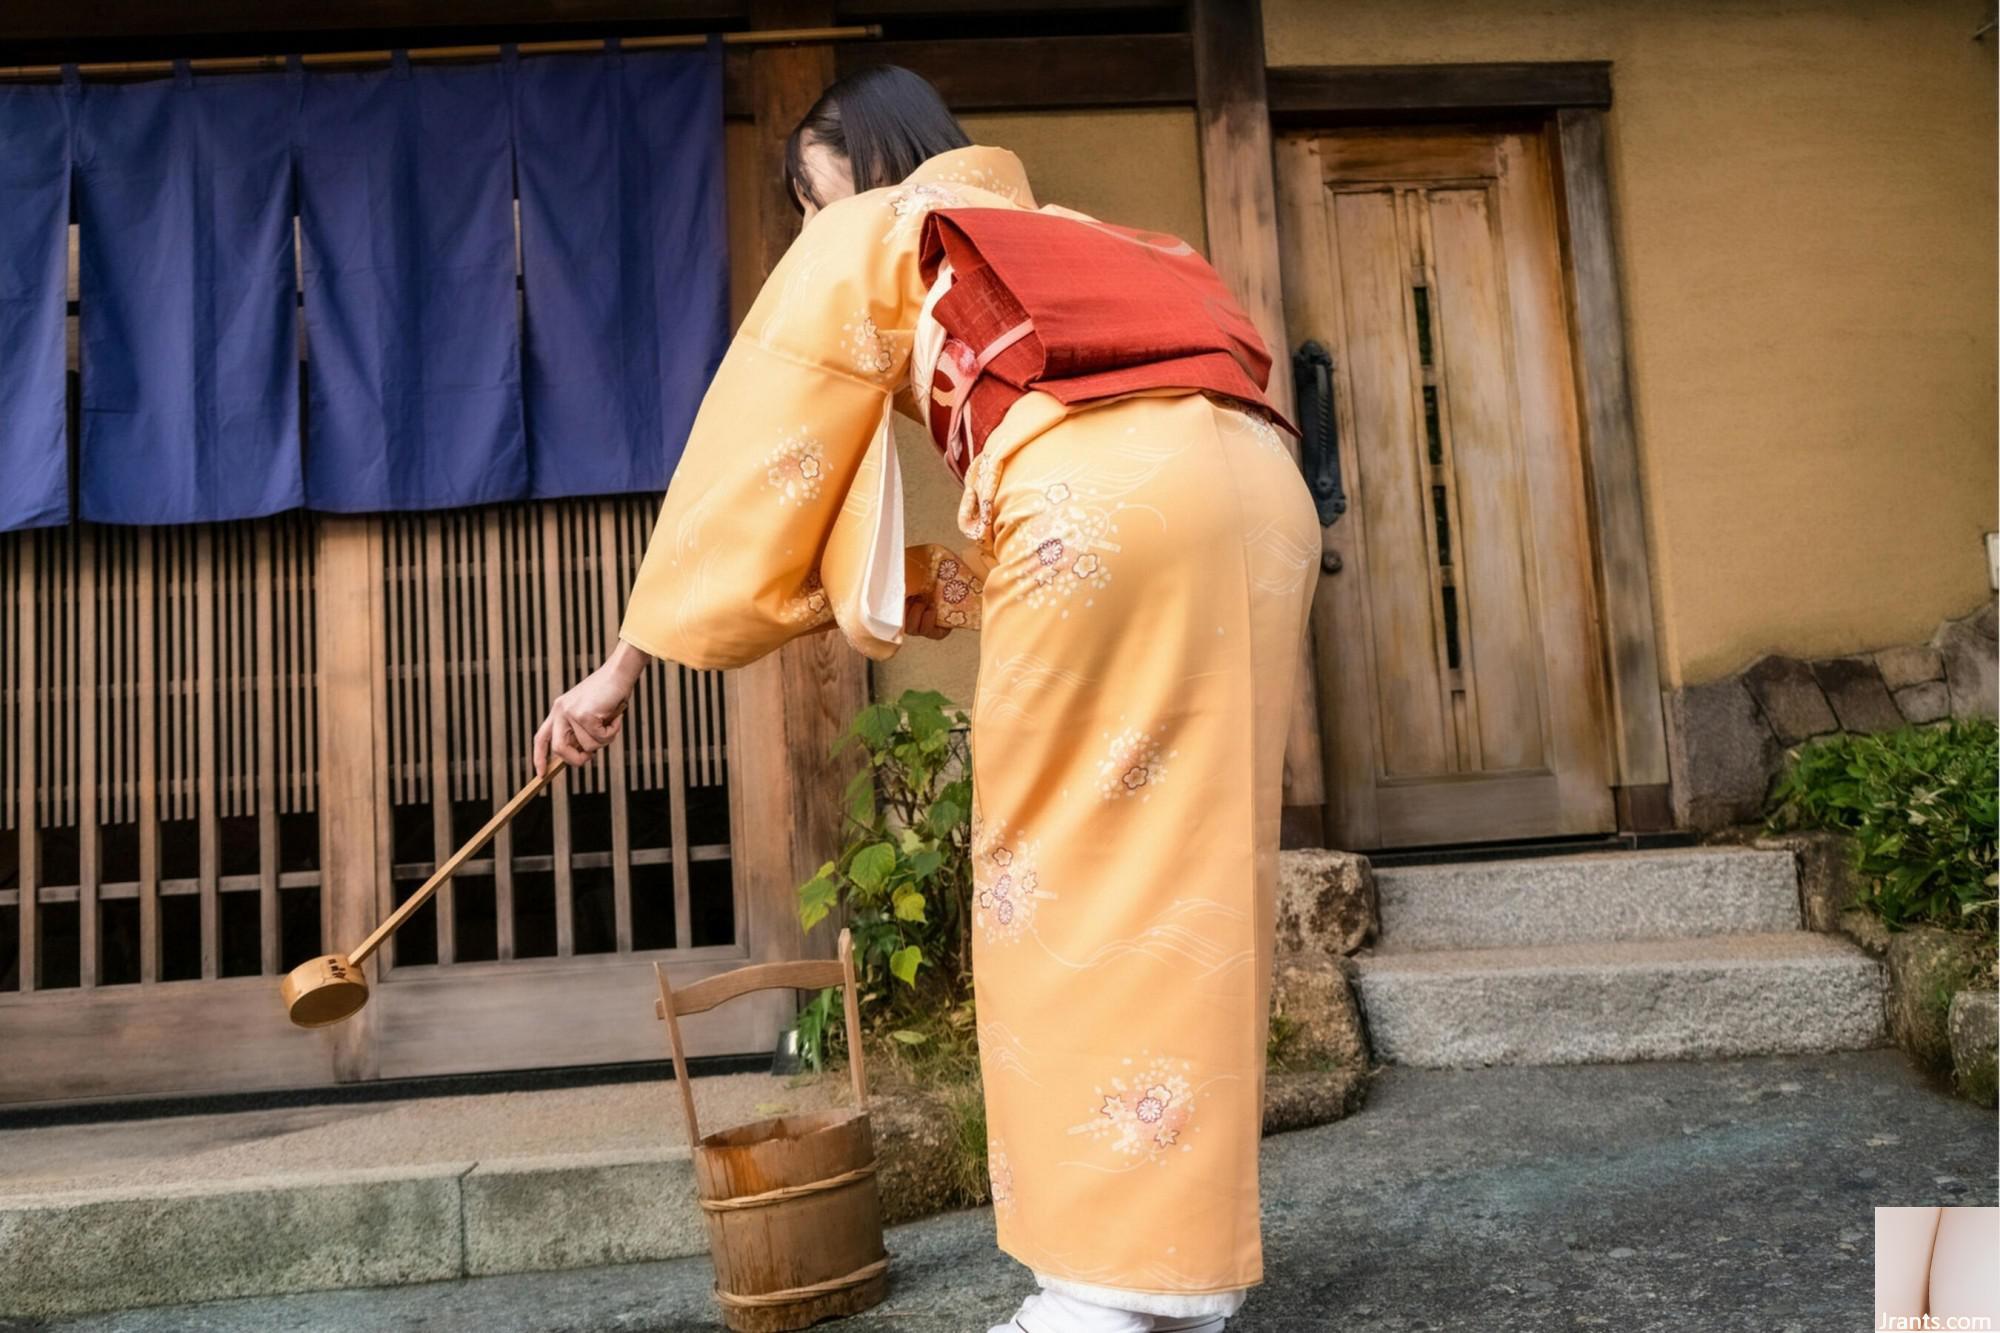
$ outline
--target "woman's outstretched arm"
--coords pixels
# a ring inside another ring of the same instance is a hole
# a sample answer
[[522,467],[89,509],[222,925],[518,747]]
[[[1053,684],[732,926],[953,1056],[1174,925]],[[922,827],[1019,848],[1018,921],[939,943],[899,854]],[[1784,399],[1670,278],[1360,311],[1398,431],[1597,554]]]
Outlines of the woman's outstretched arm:
[[766,282],[726,352],[696,415],[629,595],[616,648],[601,667],[553,702],[534,742],[538,772],[552,753],[573,764],[586,761],[617,736],[630,692],[650,659],[663,658],[696,668],[737,667],[758,659],[800,634],[853,621],[834,600],[847,590],[822,583],[820,566],[843,510],[866,503],[863,464],[896,390],[906,380],[910,335],[924,293],[916,259],[921,220],[899,189],[866,191],[828,206],[811,219]]

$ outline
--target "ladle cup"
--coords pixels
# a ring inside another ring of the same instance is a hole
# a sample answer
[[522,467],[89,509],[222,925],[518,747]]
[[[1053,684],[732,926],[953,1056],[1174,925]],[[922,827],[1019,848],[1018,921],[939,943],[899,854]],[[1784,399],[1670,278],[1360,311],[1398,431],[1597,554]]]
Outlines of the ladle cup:
[[464,862],[477,852],[565,767],[563,760],[556,759],[546,771],[536,776],[503,806],[471,839],[456,851],[425,883],[351,953],[322,955],[297,966],[283,980],[280,991],[290,1019],[295,1025],[308,1028],[328,1026],[352,1016],[366,1004],[370,992],[361,966],[386,938],[407,921]]

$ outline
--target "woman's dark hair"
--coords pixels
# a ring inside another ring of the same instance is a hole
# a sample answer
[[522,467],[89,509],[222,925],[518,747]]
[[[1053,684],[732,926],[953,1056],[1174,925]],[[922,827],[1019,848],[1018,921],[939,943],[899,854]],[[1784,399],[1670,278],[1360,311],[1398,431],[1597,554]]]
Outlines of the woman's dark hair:
[[895,65],[874,65],[856,71],[829,85],[786,140],[785,178],[794,206],[802,212],[806,201],[823,207],[805,170],[801,155],[807,144],[818,143],[849,161],[856,193],[899,182],[926,159],[944,151],[970,145],[971,140],[931,83],[911,70]]

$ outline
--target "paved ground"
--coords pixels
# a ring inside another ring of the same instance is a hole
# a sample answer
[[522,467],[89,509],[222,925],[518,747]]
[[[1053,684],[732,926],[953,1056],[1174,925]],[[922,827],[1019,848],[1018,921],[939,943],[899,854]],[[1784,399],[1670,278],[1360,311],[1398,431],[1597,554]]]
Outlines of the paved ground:
[[[1232,1333],[1333,1329],[1346,1333],[1583,1328],[1633,1333],[1707,1333],[1734,1328],[1793,1333],[1870,1327],[1873,1208],[1877,1205],[1996,1205],[1995,1116],[1927,1088],[1893,1049],[1841,1055],[1542,1069],[1386,1072],[1362,1113],[1338,1124],[1266,1139],[1263,1160],[1267,1279],[1231,1325]],[[43,1328],[69,1333],[369,1333],[715,1329],[708,1262],[701,1260],[159,1309],[33,1325],[0,1323],[3,1333]],[[889,1301],[861,1318],[819,1326],[833,1333],[981,1333],[1032,1288],[1024,1269],[993,1248],[991,1213],[976,1209],[891,1229],[895,1281]]]
[[[221,1181],[274,1174],[499,1160],[564,1152],[616,1153],[686,1144],[685,1122],[679,1096],[670,1077],[646,1082],[229,1112],[101,1123],[59,1124],[0,1130],[0,1196],[88,1189]],[[846,1071],[781,1077],[765,1073],[717,1074],[695,1079],[697,1114],[711,1127],[832,1105],[848,1098]]]

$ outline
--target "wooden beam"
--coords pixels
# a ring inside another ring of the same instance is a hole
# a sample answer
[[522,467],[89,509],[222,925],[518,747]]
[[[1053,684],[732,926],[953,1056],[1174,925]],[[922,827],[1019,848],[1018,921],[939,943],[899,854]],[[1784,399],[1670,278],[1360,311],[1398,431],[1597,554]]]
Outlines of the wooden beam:
[[682,25],[694,30],[740,26],[746,7],[742,0],[485,0],[349,0],[334,6],[307,0],[94,0],[75,7],[11,6],[0,23],[0,41],[8,44],[85,42],[116,38],[185,39],[271,33],[437,32],[458,29],[540,29],[647,24],[655,31]]
[[857,42],[838,44],[833,51],[838,75],[883,62],[908,67],[933,83],[956,112],[1192,104],[1195,99],[1192,42],[1184,33],[1101,36],[1011,37],[958,40]]
[[1103,13],[1168,8],[1158,0],[957,0],[948,4],[941,0],[841,0],[839,11],[843,19],[851,21],[897,18],[935,18],[947,11],[952,18],[1033,16],[1043,18],[1056,13]]
[[[1270,117],[1266,96],[1261,1],[1194,0],[1190,12],[1205,220],[1210,261],[1250,314],[1272,355],[1269,397],[1287,416],[1294,415],[1279,260]],[[1322,806],[1325,800],[1314,663],[1309,638],[1303,638],[1286,747],[1286,806]]]
[[1669,780],[1644,515],[1644,503],[1625,350],[1624,323],[1609,191],[1603,110],[1572,108],[1558,111],[1554,127],[1557,188],[1585,455],[1596,528],[1598,577],[1616,753],[1616,784],[1622,788],[1661,786]]
[[1479,113],[1542,110],[1560,107],[1608,107],[1611,101],[1610,62],[1502,62],[1392,66],[1271,66],[1266,73],[1270,111],[1275,118],[1329,123],[1350,118],[1432,118]]

